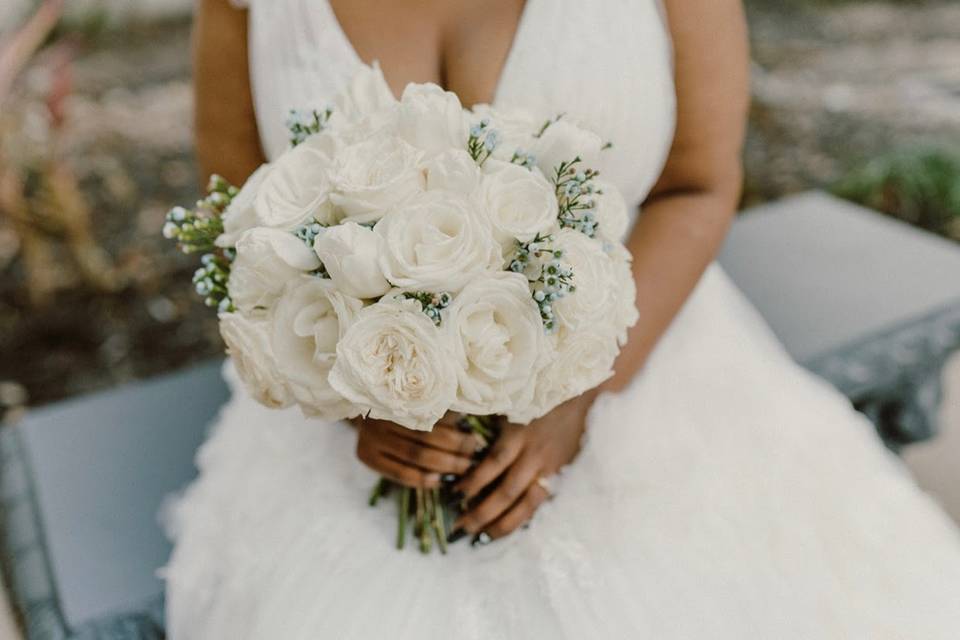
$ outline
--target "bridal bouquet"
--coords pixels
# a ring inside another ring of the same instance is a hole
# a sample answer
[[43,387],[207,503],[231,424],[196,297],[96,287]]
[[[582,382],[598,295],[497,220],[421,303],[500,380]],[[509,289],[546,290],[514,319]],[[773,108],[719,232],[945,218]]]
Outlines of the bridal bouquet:
[[[273,162],[259,167],[239,190],[214,175],[206,196],[192,211],[178,206],[169,212],[163,235],[177,241],[183,251],[204,253],[193,280],[198,294],[219,311],[220,331],[249,394],[268,407],[299,406],[306,415],[335,420],[363,416],[391,421],[414,430],[429,430],[449,411],[467,415],[464,425],[490,438],[492,415],[525,424],[607,379],[628,329],[637,319],[629,254],[620,241],[629,221],[624,199],[594,168],[606,145],[597,135],[561,117],[545,118],[483,106],[465,111],[456,96],[432,84],[408,84],[400,100],[394,99],[378,67],[365,67],[327,109],[290,114],[291,147]],[[416,507],[418,533],[433,526],[442,547],[442,501],[435,495],[401,491],[401,544],[407,510]]]

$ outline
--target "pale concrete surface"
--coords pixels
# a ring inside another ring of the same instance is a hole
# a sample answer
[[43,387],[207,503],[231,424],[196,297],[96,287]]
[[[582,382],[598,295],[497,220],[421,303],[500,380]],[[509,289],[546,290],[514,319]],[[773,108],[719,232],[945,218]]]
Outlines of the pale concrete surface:
[[956,354],[947,366],[944,384],[945,395],[941,408],[941,432],[933,441],[908,447],[904,455],[907,464],[922,487],[935,496],[944,508],[956,521],[960,523],[960,354]]
[[[905,456],[907,464],[916,477],[921,486],[934,495],[955,520],[960,521],[960,353],[952,359],[945,375],[945,396],[943,404],[942,432],[933,442],[911,446]],[[0,591],[0,640],[18,640],[19,636],[16,631],[4,595]]]
[[19,636],[13,623],[12,616],[8,605],[6,601],[5,593],[0,588],[0,640],[18,640]]

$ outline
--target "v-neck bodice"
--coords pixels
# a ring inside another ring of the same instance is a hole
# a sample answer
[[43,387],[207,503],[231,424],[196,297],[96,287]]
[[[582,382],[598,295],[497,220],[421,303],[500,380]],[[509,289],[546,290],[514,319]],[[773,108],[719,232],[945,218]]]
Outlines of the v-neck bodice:
[[[607,178],[622,190],[629,203],[640,204],[659,175],[672,142],[675,119],[675,102],[670,41],[659,0],[608,0],[584,3],[573,0],[527,0],[494,91],[495,107],[519,107],[548,116],[565,113],[614,143],[601,168]],[[326,0],[246,0],[250,5],[250,69],[257,119],[267,158],[275,158],[287,145],[284,123],[287,111],[325,105],[363,63]]]

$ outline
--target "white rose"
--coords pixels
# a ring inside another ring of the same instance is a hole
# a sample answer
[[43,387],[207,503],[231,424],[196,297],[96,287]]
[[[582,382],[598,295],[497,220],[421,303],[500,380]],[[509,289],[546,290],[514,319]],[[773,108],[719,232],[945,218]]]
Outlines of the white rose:
[[252,173],[239,191],[232,199],[222,216],[224,231],[216,240],[217,247],[233,247],[243,233],[259,224],[255,207],[255,203],[260,187],[272,168],[270,164],[264,164]]
[[[378,62],[374,62],[371,66],[363,65],[340,94],[335,98],[332,118],[343,118],[347,120],[356,120],[373,116],[389,111],[396,107],[397,101],[385,79]],[[338,122],[331,120],[332,126],[338,126]]]
[[469,137],[467,119],[457,95],[444,90],[434,84],[416,84],[412,83],[407,85],[401,98],[398,110],[398,134],[408,142],[430,156],[435,155],[452,148],[464,149]]
[[571,268],[573,273],[572,280],[576,290],[555,302],[553,308],[562,325],[576,331],[606,319],[618,308],[620,292],[618,288],[620,281],[616,274],[614,259],[604,251],[602,243],[572,229],[563,229],[555,235],[554,248],[562,250],[561,263]]
[[289,283],[275,308],[271,324],[271,345],[275,356],[277,369],[286,380],[289,388],[305,414],[331,420],[357,416],[360,412],[329,385],[328,377],[336,358],[336,346],[341,336],[363,306],[362,302],[339,293],[331,281],[311,276],[303,275]]
[[293,401],[293,397],[282,375],[278,371],[275,358],[270,345],[267,322],[248,319],[238,313],[224,313],[219,316],[219,328],[227,349],[227,353],[232,357],[237,373],[251,397],[270,408],[281,408],[289,406]]
[[558,204],[554,188],[537,169],[529,170],[513,163],[491,160],[484,164],[485,173],[478,196],[479,209],[490,222],[494,235],[507,253],[515,244],[515,240],[526,242],[532,240],[538,234],[548,234],[557,227]]
[[443,313],[442,330],[449,334],[460,370],[458,394],[453,410],[477,415],[503,414],[509,411],[526,411],[533,397],[535,373],[549,353],[548,344],[538,308],[532,299],[527,278],[517,273],[500,272],[470,282]]
[[360,311],[337,345],[337,358],[329,377],[330,385],[372,418],[389,420],[411,429],[429,431],[450,407],[456,397],[458,373],[443,333],[422,311],[418,301],[403,300],[388,296]]
[[538,167],[548,176],[554,176],[556,168],[563,162],[569,162],[580,156],[582,162],[579,166],[589,168],[597,168],[604,141],[595,133],[575,125],[565,117],[549,125],[540,137],[535,139],[532,149]]
[[271,307],[279,296],[287,282],[301,274],[319,268],[320,262],[315,253],[291,233],[263,227],[257,227],[244,233],[236,245],[237,255],[232,265],[228,285],[229,294],[236,307],[247,314],[259,309]]
[[323,224],[332,222],[332,208],[328,199],[329,191],[328,169],[339,144],[338,140],[325,131],[311,136],[301,144],[281,155],[261,184],[256,197],[256,210],[260,226],[289,230],[294,229],[313,217]]
[[340,225],[323,229],[314,241],[314,250],[326,269],[334,285],[344,294],[363,299],[380,297],[389,291],[391,287],[384,276],[379,264],[379,259],[383,252],[381,237],[369,228],[353,222],[346,222]]
[[494,239],[489,224],[476,212],[470,201],[448,192],[429,192],[385,216],[373,229],[383,238],[384,253],[380,257],[381,269],[389,282],[402,289],[441,292],[456,292],[479,273],[500,268],[503,260],[500,247]]
[[636,305],[636,285],[632,269],[632,256],[626,248],[618,244],[610,254],[614,262],[614,269],[616,280],[615,288],[617,304],[616,311],[611,318],[620,346],[625,345],[628,337],[627,330],[635,325],[639,319],[639,315]]
[[621,193],[615,186],[596,180],[595,185],[602,193],[596,196],[597,204],[595,210],[595,217],[598,224],[598,235],[604,239],[614,242],[622,242],[629,226],[630,220],[627,205]]
[[533,403],[523,410],[506,412],[510,422],[524,424],[545,415],[562,403],[598,386],[614,374],[613,365],[619,352],[615,338],[606,331],[585,328],[574,332],[562,333],[557,341],[556,352],[550,363],[542,369],[536,379]]
[[423,167],[426,191],[444,190],[451,191],[466,196],[473,194],[479,185],[481,178],[481,171],[471,156],[464,149],[450,149],[428,160]]
[[333,164],[330,174],[332,188],[331,201],[342,210],[343,219],[358,222],[372,222],[378,220],[388,211],[422,190],[422,176],[418,165],[422,154],[397,136],[382,135],[348,146],[340,151]]

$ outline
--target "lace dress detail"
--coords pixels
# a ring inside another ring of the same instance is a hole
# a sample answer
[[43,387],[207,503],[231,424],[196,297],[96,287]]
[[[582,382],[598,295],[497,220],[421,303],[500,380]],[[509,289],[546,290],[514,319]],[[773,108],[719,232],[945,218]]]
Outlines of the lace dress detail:
[[[247,397],[226,365],[234,393],[196,459],[202,475],[164,516],[177,546],[165,570],[170,640],[349,639],[576,639],[804,639],[895,638],[953,640],[960,629],[960,537],[949,519],[912,483],[899,461],[882,446],[868,421],[834,390],[793,363],[753,308],[716,264],[711,266],[628,390],[600,398],[591,411],[586,445],[556,483],[556,497],[539,510],[529,529],[483,548],[456,543],[446,557],[393,549],[394,509],[366,507],[366,497],[376,477],[354,458],[355,434],[348,426],[304,419],[297,410],[269,411]],[[639,206],[662,170],[673,136],[675,112],[671,47],[660,4],[654,0],[529,0],[496,95],[496,104],[550,111],[557,106],[615,142],[601,171]],[[326,2],[315,0],[254,0],[249,7],[252,85],[264,148],[274,158],[287,144],[282,123],[288,109],[324,105],[361,63]]]

